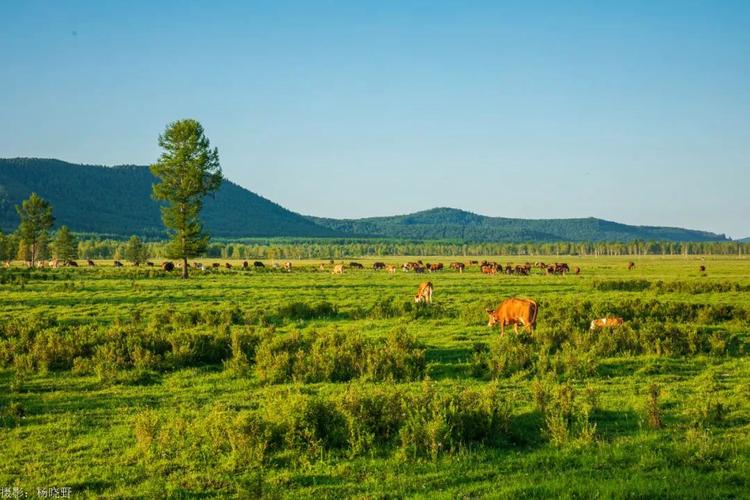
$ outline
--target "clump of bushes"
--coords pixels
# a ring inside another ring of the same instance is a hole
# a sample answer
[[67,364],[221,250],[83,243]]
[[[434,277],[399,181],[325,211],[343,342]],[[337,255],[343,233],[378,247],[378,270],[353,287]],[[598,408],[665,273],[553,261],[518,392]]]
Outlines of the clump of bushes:
[[[592,443],[596,438],[596,424],[591,421],[592,412],[596,409],[596,392],[591,388],[587,388],[583,398],[577,394],[575,389],[569,382],[557,386],[550,392],[551,396],[544,407],[545,429],[546,434],[553,445],[560,447],[573,443],[584,445]],[[535,400],[540,396],[536,393]]]
[[407,334],[404,329],[396,329],[384,340],[366,339],[353,332],[341,332],[334,329],[306,335],[295,333],[289,335],[267,336],[259,343],[255,358],[255,372],[262,383],[279,383],[297,381],[308,383],[317,382],[340,382],[360,378],[367,380],[390,381],[417,380],[423,378],[426,366],[424,346],[412,335]]
[[651,290],[657,293],[683,293],[694,294],[709,293],[742,292],[750,290],[750,286],[744,285],[737,282],[717,282],[695,281],[666,281],[658,280],[653,282],[642,279],[630,279],[628,280],[596,280],[592,281],[592,287],[597,290],[604,291],[640,291]]
[[513,409],[513,399],[502,393],[497,383],[490,383],[483,387],[467,389],[441,388],[426,381],[417,391],[397,386],[350,385],[343,393],[326,396],[305,394],[294,390],[278,392],[267,397],[257,410],[238,411],[216,406],[206,413],[195,412],[168,416],[150,409],[143,410],[134,417],[133,426],[136,452],[141,461],[156,467],[167,466],[169,462],[180,461],[203,464],[207,460],[233,470],[265,465],[274,452],[281,452],[293,459],[304,461],[324,458],[328,453],[340,453],[351,457],[377,452],[391,452],[404,459],[435,459],[444,454],[452,454],[473,446],[502,446],[509,431]]

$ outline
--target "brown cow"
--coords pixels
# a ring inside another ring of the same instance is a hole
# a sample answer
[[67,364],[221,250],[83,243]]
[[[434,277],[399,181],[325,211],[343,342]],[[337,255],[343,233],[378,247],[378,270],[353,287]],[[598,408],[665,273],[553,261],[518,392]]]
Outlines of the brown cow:
[[228,262],[226,262],[225,265],[226,269],[232,269],[232,264]]
[[175,266],[173,262],[169,261],[166,261],[161,264],[162,269],[165,271],[170,272],[174,270]]
[[263,268],[266,266],[262,263],[264,262],[257,261],[254,261],[253,266],[253,267],[258,268]]
[[386,264],[382,262],[377,262],[373,263],[373,269],[376,270],[382,270],[386,268]]
[[220,267],[220,263],[216,262],[215,262],[211,264],[211,267],[215,269],[221,268]]
[[482,273],[487,274],[495,274],[497,270],[497,267],[493,265],[487,264],[483,265],[482,265],[481,269]]
[[363,265],[357,262],[350,262],[349,267],[352,269],[363,269],[364,267]]
[[94,261],[90,259],[88,259],[87,262],[87,266],[90,267],[94,267],[95,265]]
[[635,267],[635,263],[631,261],[628,264],[627,269],[629,270],[633,270]]
[[430,304],[432,300],[433,290],[433,286],[431,282],[424,282],[419,285],[417,294],[415,296],[415,303],[426,302],[424,303]]
[[699,269],[702,273],[706,271],[706,267],[705,265],[701,265]]
[[600,330],[606,328],[614,328],[623,325],[624,322],[622,318],[616,317],[604,317],[606,318],[596,319],[592,321],[590,327],[590,331]]
[[513,325],[514,331],[518,334],[518,324],[521,324],[523,328],[528,328],[531,333],[536,325],[538,310],[537,303],[529,299],[509,298],[502,302],[495,310],[487,309],[489,317],[488,327],[492,327],[499,322],[501,329],[501,335],[504,335],[504,327],[507,325]]
[[574,274],[579,275],[581,271],[580,267],[576,266],[575,268],[574,266]]
[[123,267],[123,264],[119,261],[115,260],[114,263],[114,267]]
[[465,268],[465,264],[461,262],[454,262],[450,264],[450,268],[455,270],[459,272],[459,273],[463,273],[463,272]]
[[152,267],[154,267],[155,264],[153,262],[149,261],[146,262],[147,266]]
[[247,269],[249,268],[249,264],[247,260],[243,261],[242,266],[243,269]]

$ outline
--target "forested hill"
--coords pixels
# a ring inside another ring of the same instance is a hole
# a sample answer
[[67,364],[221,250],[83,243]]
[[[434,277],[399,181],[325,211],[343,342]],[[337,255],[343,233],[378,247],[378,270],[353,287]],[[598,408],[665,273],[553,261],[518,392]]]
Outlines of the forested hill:
[[[707,232],[663,227],[631,226],[593,218],[535,220],[489,217],[449,208],[439,208],[401,216],[341,220],[301,216],[229,181],[224,181],[218,193],[206,199],[202,217],[211,236],[223,238],[263,237],[366,237],[423,240],[447,240],[471,242],[588,241],[727,241],[725,236]],[[52,203],[57,226],[68,225],[73,231],[124,236],[138,234],[142,236],[163,237],[165,232],[160,219],[159,205],[151,198],[151,186],[156,181],[146,166],[126,166],[108,167],[72,164],[53,159],[0,159],[0,229],[11,232],[18,226],[18,217],[14,207],[34,191]]]
[[519,219],[484,216],[452,208],[436,208],[430,210],[398,216],[343,220],[309,217],[316,223],[341,232],[357,235],[379,236],[393,238],[458,240],[476,242],[490,241],[495,242],[552,241],[630,241],[634,240],[683,241],[727,241],[726,236],[708,232],[666,227],[632,226],[594,218],[564,219]]
[[[0,230],[11,231],[18,226],[18,218],[15,207],[33,191],[52,203],[57,226],[68,225],[73,231],[120,235],[165,236],[165,231],[161,222],[159,206],[151,197],[151,185],[157,181],[146,166],[126,166],[108,167],[72,164],[53,159],[0,159]],[[206,198],[202,218],[211,235],[219,237],[263,237],[286,236],[317,237],[338,236],[337,231],[317,225],[313,222],[229,181],[225,180],[215,196]]]

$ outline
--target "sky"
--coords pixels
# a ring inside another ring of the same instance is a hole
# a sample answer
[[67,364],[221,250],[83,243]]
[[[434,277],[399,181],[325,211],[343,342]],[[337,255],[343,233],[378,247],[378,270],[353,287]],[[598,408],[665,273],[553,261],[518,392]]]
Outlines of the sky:
[[746,1],[415,1],[256,1],[102,2],[0,1],[0,157],[42,157],[89,164],[150,164],[159,157],[157,138],[169,122],[183,118],[199,119],[220,156],[225,177],[290,209],[304,214],[344,218],[391,215],[447,206],[492,216],[531,218],[597,217],[630,224],[676,226],[714,231],[736,238],[750,236],[750,4]]

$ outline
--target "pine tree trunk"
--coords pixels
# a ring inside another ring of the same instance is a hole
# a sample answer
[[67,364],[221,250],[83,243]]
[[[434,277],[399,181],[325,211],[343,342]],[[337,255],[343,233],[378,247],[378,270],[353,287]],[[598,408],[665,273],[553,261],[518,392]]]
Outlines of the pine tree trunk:
[[183,279],[187,279],[188,277],[188,261],[187,257],[183,257],[183,262],[182,277]]

